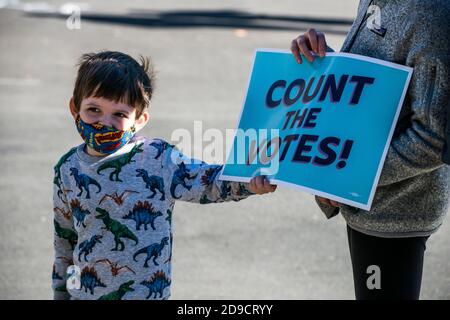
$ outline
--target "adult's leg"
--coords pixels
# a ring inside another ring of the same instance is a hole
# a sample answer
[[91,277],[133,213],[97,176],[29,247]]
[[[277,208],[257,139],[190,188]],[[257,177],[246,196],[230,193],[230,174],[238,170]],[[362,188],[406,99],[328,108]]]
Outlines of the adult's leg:
[[421,286],[424,254],[428,237],[392,238],[385,238],[370,236],[357,231],[347,226],[348,239],[353,271],[356,300],[379,299],[404,299],[415,300],[419,299]]

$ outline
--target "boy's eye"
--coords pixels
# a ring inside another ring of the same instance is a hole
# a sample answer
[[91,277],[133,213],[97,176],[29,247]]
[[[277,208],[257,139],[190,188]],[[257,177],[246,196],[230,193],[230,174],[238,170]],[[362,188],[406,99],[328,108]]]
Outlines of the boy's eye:
[[92,108],[88,108],[88,111],[96,113],[100,111],[99,110],[98,108],[90,107]]
[[123,118],[127,118],[127,115],[122,113],[116,113],[116,116]]

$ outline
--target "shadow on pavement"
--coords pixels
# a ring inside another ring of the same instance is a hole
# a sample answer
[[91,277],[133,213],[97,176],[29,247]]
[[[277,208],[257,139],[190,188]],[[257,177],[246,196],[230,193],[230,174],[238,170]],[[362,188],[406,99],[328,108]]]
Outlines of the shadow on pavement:
[[[133,26],[151,28],[200,28],[204,27],[215,28],[234,28],[268,30],[292,30],[299,31],[312,27],[319,28],[324,32],[343,35],[347,34],[349,27],[353,21],[349,19],[318,18],[310,17],[275,15],[253,14],[240,11],[231,10],[209,11],[168,11],[162,12],[143,10],[134,10],[126,14],[107,14],[91,12],[81,12],[81,21],[88,21],[100,23],[128,25]],[[28,16],[47,18],[57,18],[66,19],[68,16],[64,14],[52,12],[28,12]]]

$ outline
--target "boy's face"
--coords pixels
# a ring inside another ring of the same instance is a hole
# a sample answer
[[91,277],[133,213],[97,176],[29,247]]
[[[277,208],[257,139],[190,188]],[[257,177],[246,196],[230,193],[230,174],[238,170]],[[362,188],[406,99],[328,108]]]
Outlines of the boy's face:
[[[79,114],[82,120],[88,124],[99,123],[113,127],[116,129],[125,131],[131,128],[133,124],[136,126],[136,130],[141,129],[148,121],[148,112],[146,111],[136,120],[136,109],[126,104],[109,100],[99,97],[89,97],[82,100],[80,107]],[[77,116],[72,99],[70,107],[72,115],[75,120]]]
[[[76,112],[73,97],[70,101],[70,110],[74,119],[76,119],[79,113],[81,119],[88,124],[100,123],[104,125],[114,127],[115,129],[125,131],[131,128],[134,124],[137,132],[138,131],[143,128],[149,120],[149,115],[147,111],[142,112],[139,118],[136,119],[136,109],[124,103],[116,102],[100,97],[87,97],[82,100],[79,112]],[[95,155],[100,155],[100,154],[88,147],[88,153]]]

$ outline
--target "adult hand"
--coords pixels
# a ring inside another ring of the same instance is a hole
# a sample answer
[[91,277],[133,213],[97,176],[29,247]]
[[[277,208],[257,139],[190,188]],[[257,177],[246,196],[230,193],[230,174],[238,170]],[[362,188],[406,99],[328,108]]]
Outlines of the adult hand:
[[326,198],[324,198],[317,196],[317,199],[323,204],[336,207],[339,207],[340,203]]
[[309,29],[306,33],[295,38],[291,43],[291,51],[299,64],[303,62],[302,58],[300,54],[304,55],[308,61],[312,62],[315,58],[313,52],[321,57],[325,56],[327,46],[324,34],[313,29]]

